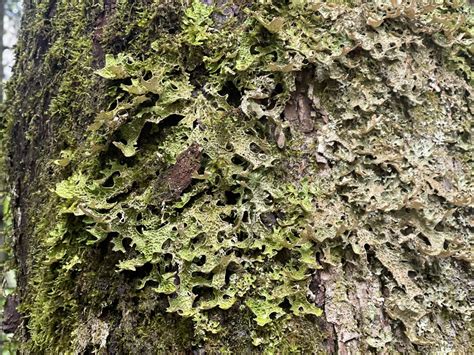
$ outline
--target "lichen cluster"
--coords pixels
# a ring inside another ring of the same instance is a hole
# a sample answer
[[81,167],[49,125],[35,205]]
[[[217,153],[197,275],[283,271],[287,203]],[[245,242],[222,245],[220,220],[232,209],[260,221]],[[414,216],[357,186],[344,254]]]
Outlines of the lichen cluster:
[[[118,51],[105,45],[105,64],[87,81],[103,84],[105,95],[99,102],[102,108],[84,130],[85,139],[69,139],[67,147],[53,156],[50,163],[62,178],[46,195],[55,208],[42,214],[32,234],[36,247],[24,311],[27,315],[32,349],[95,350],[110,348],[111,332],[144,340],[152,328],[176,340],[160,350],[181,350],[191,345],[218,351],[320,351],[328,337],[344,343],[357,339],[357,350],[462,350],[468,333],[461,327],[470,320],[472,308],[468,293],[471,262],[470,235],[472,146],[469,123],[472,118],[472,10],[462,1],[325,2],[296,1],[216,2],[173,3],[179,26],[158,32],[146,47],[140,35]],[[140,32],[157,13],[143,9],[135,12],[134,30]],[[78,97],[66,96],[69,102],[56,100],[55,114],[68,119],[68,105],[82,105]],[[126,18],[121,1],[106,37]],[[132,294],[137,303],[132,307],[111,293]],[[321,315],[333,330],[321,327]],[[79,65],[71,64],[72,72],[79,74]]]

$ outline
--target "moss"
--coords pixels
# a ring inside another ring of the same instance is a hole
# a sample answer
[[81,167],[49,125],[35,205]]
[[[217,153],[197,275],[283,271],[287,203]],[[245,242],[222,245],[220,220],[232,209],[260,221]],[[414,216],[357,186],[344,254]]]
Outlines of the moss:
[[[10,125],[17,109],[25,112],[12,134],[24,131],[31,142],[23,151],[10,153],[35,167],[23,177],[14,172],[11,177],[29,186],[23,204],[27,218],[29,264],[20,266],[29,280],[23,287],[22,311],[26,314],[29,341],[24,344],[25,352],[57,351],[179,352],[195,348],[215,352],[319,352],[334,334],[323,329],[325,320],[337,332],[360,340],[359,349],[397,349],[403,341],[398,323],[374,333],[370,322],[379,322],[379,312],[399,321],[411,342],[430,350],[463,347],[452,335],[446,319],[454,319],[456,327],[469,317],[469,302],[463,290],[466,274],[453,279],[463,260],[471,260],[461,249],[469,243],[467,185],[463,177],[467,175],[467,116],[470,73],[465,55],[473,10],[453,4],[428,5],[411,3],[397,5],[351,2],[233,2],[210,6],[195,0],[191,4],[123,1],[102,7],[58,1],[55,6],[42,4],[26,13],[32,24],[24,27],[14,81],[10,82],[10,92],[17,90],[26,101],[12,95]],[[367,296],[354,294],[365,278],[376,277],[384,282],[376,291],[364,284]],[[367,312],[354,319],[354,296]],[[312,282],[322,273],[323,297]],[[34,71],[39,72],[37,85],[29,85]],[[386,304],[380,304],[383,286]],[[39,212],[28,206],[44,206]],[[31,158],[45,156],[36,164]]]

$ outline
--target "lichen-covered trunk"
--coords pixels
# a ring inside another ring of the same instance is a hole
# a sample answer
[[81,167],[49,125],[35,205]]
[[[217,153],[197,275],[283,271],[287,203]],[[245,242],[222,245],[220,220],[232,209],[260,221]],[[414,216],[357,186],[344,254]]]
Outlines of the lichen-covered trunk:
[[471,272],[472,140],[469,123],[472,119],[472,11],[467,2],[389,1],[263,1],[52,0],[26,2],[13,79],[9,84],[6,121],[15,254],[22,321],[17,332],[24,353],[169,353],[194,351],[248,353],[259,352],[348,353],[385,352],[471,352]]
[[5,50],[3,37],[4,35],[4,25],[5,9],[6,3],[5,5],[5,0],[1,0],[0,3],[0,102],[3,102],[3,88],[4,72],[4,68],[3,59]]

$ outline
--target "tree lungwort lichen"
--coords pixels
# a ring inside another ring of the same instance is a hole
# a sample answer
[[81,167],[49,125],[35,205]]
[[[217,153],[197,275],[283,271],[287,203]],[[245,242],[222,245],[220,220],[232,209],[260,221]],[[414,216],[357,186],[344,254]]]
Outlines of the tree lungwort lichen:
[[[31,236],[36,248],[22,311],[27,315],[31,349],[105,349],[118,333],[134,348],[140,342],[161,342],[163,349],[181,350],[193,345],[215,350],[320,351],[329,337],[344,343],[356,338],[358,349],[461,350],[469,336],[464,326],[470,319],[472,307],[468,293],[472,238],[470,234],[472,148],[469,120],[472,116],[472,9],[462,1],[288,1],[162,3],[125,10],[126,1],[117,1],[115,13],[101,32],[105,62],[86,79],[104,86],[101,110],[89,124],[82,138],[70,138],[48,163],[62,178],[44,194],[52,210],[40,212]],[[80,104],[72,75],[80,75],[81,62],[70,62],[58,85],[69,94],[48,108],[67,125],[73,120],[66,106]],[[158,13],[172,7],[179,27],[171,27]],[[114,31],[119,31],[129,43],[113,47]],[[152,34],[145,30],[151,21],[158,21],[162,29]],[[160,329],[157,341],[147,338],[148,329]],[[81,43],[90,50],[95,42],[86,38]],[[122,23],[131,16],[133,26]],[[121,295],[134,295],[126,303]]]

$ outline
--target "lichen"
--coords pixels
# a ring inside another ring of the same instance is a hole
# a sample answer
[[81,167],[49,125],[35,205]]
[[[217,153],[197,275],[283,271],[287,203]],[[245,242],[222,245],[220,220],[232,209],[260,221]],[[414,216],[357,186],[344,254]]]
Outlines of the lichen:
[[[50,155],[56,174],[46,195],[49,211],[38,212],[32,234],[35,250],[23,311],[27,316],[31,340],[26,346],[35,351],[100,350],[119,342],[122,351],[181,351],[192,346],[214,351],[318,352],[332,335],[319,330],[320,316],[332,325],[340,346],[395,351],[406,345],[405,335],[417,350],[450,351],[463,348],[464,336],[452,336],[470,319],[472,310],[467,291],[470,262],[469,207],[471,203],[469,173],[471,142],[468,119],[472,114],[472,61],[468,53],[472,44],[472,9],[457,2],[429,2],[281,1],[210,5],[195,0],[188,6],[175,2],[130,10],[120,0],[100,42],[106,54],[103,66],[92,70],[91,39],[72,31],[78,42],[64,44],[65,32],[59,25],[56,45],[49,49],[46,62],[65,57],[64,48],[71,48],[72,61],[68,65],[68,75],[58,75],[59,89],[48,106],[50,115],[66,119],[58,138],[64,145]],[[68,123],[80,112],[84,137],[67,137]],[[159,19],[158,8],[173,9],[179,27]],[[101,83],[103,97],[92,103],[93,83]],[[85,82],[81,72],[83,55],[90,64]],[[160,341],[149,336],[159,331],[171,335]],[[156,20],[158,30],[152,33],[144,30]],[[72,96],[77,86],[85,88],[80,98]],[[56,17],[70,8],[61,1]],[[90,104],[81,114],[81,97]],[[102,111],[91,118],[91,111],[100,105]],[[112,45],[120,33],[121,47]],[[144,315],[139,322],[132,313]],[[128,15],[135,19],[124,26]],[[395,321],[389,327],[385,317]]]

